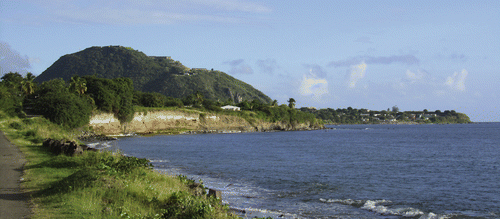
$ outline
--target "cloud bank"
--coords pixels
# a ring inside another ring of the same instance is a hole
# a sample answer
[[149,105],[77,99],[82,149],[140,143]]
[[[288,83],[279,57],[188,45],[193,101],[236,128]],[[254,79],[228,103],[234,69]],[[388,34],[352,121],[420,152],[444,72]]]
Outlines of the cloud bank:
[[228,61],[221,63],[223,64],[231,66],[231,69],[227,72],[234,75],[237,74],[253,74],[253,70],[249,65],[245,64],[243,59],[238,59],[236,60]]
[[27,56],[21,56],[18,51],[13,50],[9,44],[0,41],[0,75],[11,72],[17,72],[21,74],[25,74],[31,67],[29,59]]
[[261,72],[268,74],[273,74],[275,70],[279,68],[275,59],[269,59],[271,58],[263,60],[258,60],[256,63],[256,64],[259,68]]
[[367,64],[384,64],[386,65],[394,63],[400,63],[404,64],[411,65],[419,64],[420,60],[413,55],[402,55],[398,56],[394,55],[392,56],[380,56],[376,57],[372,56],[360,56],[354,57],[344,60],[337,61],[333,61],[328,64],[328,66],[333,67],[346,67],[350,66],[355,65],[358,63],[363,62]]

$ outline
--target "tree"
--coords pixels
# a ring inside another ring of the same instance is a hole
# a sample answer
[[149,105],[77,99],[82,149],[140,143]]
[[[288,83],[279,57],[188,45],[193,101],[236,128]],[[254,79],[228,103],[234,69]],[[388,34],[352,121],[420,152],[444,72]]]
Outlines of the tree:
[[278,102],[275,98],[275,101],[274,99],[271,105],[273,107],[277,107],[278,106]]
[[201,104],[202,102],[203,104],[204,96],[200,91],[196,91],[194,95],[195,95],[195,100],[196,98],[197,102]]
[[51,121],[69,128],[74,128],[82,126],[89,123],[90,116],[93,109],[91,99],[87,98],[86,96],[82,97],[73,92],[70,92],[67,88],[64,80],[60,79],[54,79],[50,81],[43,82],[40,87],[36,92],[39,97],[33,101],[33,110],[42,115]]
[[81,78],[77,75],[73,75],[75,76],[71,77],[70,84],[70,90],[79,94],[79,96],[83,95],[87,90],[86,82],[85,79]]
[[288,101],[289,105],[288,104],[289,108],[295,108],[295,104],[296,102],[294,98],[290,98]]
[[2,76],[2,81],[0,82],[0,86],[3,87],[0,96],[0,101],[1,105],[0,108],[10,115],[14,116],[15,115],[22,115],[22,107],[23,97],[22,86],[23,78],[20,73],[16,73],[10,72]]
[[396,105],[392,107],[392,112],[396,113],[399,112],[399,107],[398,109],[397,105]]
[[13,116],[14,114],[15,116],[16,106],[16,101],[12,94],[10,93],[8,88],[6,86],[0,85],[0,110],[2,110],[9,115]]
[[2,84],[3,84],[9,88],[12,89],[18,89],[21,84],[22,80],[23,82],[23,77],[18,72],[12,73],[14,72],[10,72],[2,76]]
[[31,73],[27,73],[26,77],[21,81],[21,87],[23,92],[26,96],[29,95],[33,94],[34,92],[35,83],[34,82],[35,76]]
[[83,76],[87,84],[89,96],[94,100],[96,105],[98,109],[107,112],[111,112],[122,122],[130,121],[133,117],[134,113],[133,102],[134,95],[133,84],[132,80],[129,78],[118,78],[112,79],[98,78],[94,76]]

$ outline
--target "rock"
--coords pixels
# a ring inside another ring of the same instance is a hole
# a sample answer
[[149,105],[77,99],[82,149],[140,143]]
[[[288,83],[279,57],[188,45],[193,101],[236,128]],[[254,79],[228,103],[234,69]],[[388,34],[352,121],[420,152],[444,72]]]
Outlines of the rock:
[[81,154],[86,150],[96,151],[96,149],[90,148],[84,145],[80,145],[73,141],[67,141],[50,139],[46,139],[43,143],[42,146],[48,148],[51,152],[55,154],[59,154],[63,153],[68,156],[80,155]]
[[221,200],[222,199],[222,195],[221,191],[213,189],[209,189],[208,197],[214,197]]

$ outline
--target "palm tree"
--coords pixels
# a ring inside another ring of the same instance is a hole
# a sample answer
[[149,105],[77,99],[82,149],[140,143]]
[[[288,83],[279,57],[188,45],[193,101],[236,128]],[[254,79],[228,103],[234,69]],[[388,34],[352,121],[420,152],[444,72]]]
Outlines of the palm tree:
[[21,87],[25,95],[30,95],[34,93],[34,87],[35,85],[33,81],[34,81],[35,77],[32,73],[28,72],[26,76],[21,82]]
[[277,100],[273,100],[272,104],[270,105],[273,107],[279,106],[278,105],[278,101]]
[[295,104],[296,100],[295,102],[294,98],[290,98],[288,101],[289,105],[288,104],[289,108],[295,108]]
[[196,91],[195,94],[195,98],[198,102],[200,104],[204,103],[203,102],[204,96],[200,91]]
[[87,91],[87,88],[86,83],[84,79],[79,77],[80,76],[76,75],[72,77],[71,76],[70,86],[70,90],[75,91],[81,96],[82,95]]

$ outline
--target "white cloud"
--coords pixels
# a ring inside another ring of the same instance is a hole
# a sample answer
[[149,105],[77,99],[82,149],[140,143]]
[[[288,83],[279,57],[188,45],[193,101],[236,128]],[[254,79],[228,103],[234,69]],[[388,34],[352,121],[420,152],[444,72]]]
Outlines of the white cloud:
[[460,91],[465,91],[465,81],[468,74],[468,71],[465,69],[463,69],[461,73],[456,72],[451,76],[449,76],[446,80],[445,85],[449,86],[452,89]]
[[312,96],[315,98],[321,98],[321,96],[328,93],[328,83],[326,79],[319,79],[311,78],[305,75],[304,75],[301,83],[300,90],[300,94],[304,96]]
[[306,74],[304,74],[300,84],[299,93],[303,96],[308,96],[312,98],[317,101],[321,101],[322,96],[328,93],[328,83],[326,79],[326,74],[320,66],[316,65],[306,65],[306,67],[309,67],[309,72]]
[[357,65],[351,66],[350,73],[349,71],[348,78],[349,76],[347,83],[349,88],[355,88],[358,81],[359,80],[363,78],[364,78],[367,65],[366,66],[365,62],[363,62]]

